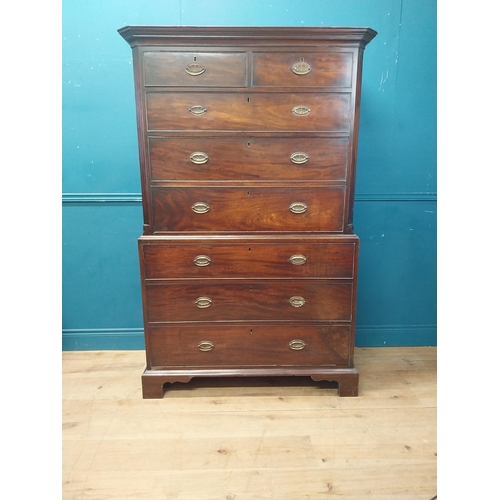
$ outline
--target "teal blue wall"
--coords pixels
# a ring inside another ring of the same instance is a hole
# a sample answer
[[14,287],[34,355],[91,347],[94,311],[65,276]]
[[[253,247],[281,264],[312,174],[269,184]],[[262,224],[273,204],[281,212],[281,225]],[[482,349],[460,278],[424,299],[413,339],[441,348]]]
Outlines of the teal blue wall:
[[137,241],[142,229],[142,220],[131,49],[115,30],[126,25],[342,26],[369,26],[379,34],[365,49],[354,226],[361,240],[358,293],[357,346],[404,346],[436,344],[436,0],[174,0],[63,0],[63,124],[63,263],[63,349],[143,349],[142,320]]

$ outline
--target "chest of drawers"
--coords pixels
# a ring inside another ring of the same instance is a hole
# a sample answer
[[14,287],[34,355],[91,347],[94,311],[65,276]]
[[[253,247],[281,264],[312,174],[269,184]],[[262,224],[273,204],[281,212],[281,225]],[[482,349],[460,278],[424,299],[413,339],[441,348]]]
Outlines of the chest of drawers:
[[132,48],[133,56],[144,223],[139,243],[146,354],[146,368],[142,376],[143,398],[162,398],[166,383],[187,382],[193,377],[274,376],[308,376],[316,380],[337,381],[340,396],[357,396],[359,375],[354,365],[355,311],[359,238],[354,234],[352,222],[363,49],[377,33],[369,28],[252,28],[127,26],[118,31]]

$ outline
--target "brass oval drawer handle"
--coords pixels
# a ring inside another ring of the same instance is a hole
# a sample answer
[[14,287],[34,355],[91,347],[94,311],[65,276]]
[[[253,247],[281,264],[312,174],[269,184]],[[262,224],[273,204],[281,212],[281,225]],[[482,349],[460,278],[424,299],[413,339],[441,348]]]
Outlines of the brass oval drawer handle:
[[212,304],[212,299],[208,297],[199,297],[195,300],[195,304],[198,308],[202,309],[209,308]]
[[299,339],[293,339],[295,340],[291,340],[288,345],[289,345],[290,349],[295,350],[295,351],[302,350],[306,347],[306,343],[303,340]]
[[289,208],[291,212],[297,214],[301,214],[306,212],[308,208],[306,204],[301,202],[295,202],[290,205]]
[[199,255],[195,257],[193,261],[196,266],[203,267],[210,265],[212,261],[210,257],[205,255]]
[[291,68],[292,72],[300,76],[305,75],[311,72],[311,67],[308,63],[304,62],[304,58],[301,58],[299,62],[295,63]]
[[209,161],[209,157],[206,153],[202,152],[193,152],[190,156],[190,161],[195,164],[199,165],[207,163]]
[[193,105],[195,106],[191,106],[188,110],[191,114],[196,115],[203,115],[207,112],[207,108],[201,105]]
[[205,67],[198,63],[190,63],[185,69],[185,70],[189,75],[194,76],[198,76],[202,74],[206,71]]
[[203,352],[207,352],[213,350],[215,346],[213,342],[209,341],[200,341],[198,344],[198,349]]
[[210,207],[207,203],[201,202],[197,202],[191,206],[192,210],[192,211],[199,214],[203,214],[209,212],[210,208]]
[[292,113],[297,116],[304,116],[309,114],[310,112],[311,114],[311,109],[306,106],[300,105],[302,106],[296,106],[292,109]]
[[295,254],[297,255],[293,255],[289,258],[289,262],[294,265],[302,265],[306,263],[307,262],[307,258],[303,255],[299,254]]
[[304,306],[306,302],[305,298],[304,298],[300,296],[293,296],[289,299],[289,303],[294,307],[300,307]]
[[309,158],[309,157],[306,153],[302,152],[294,152],[290,157],[291,162],[295,164],[303,164],[307,162]]

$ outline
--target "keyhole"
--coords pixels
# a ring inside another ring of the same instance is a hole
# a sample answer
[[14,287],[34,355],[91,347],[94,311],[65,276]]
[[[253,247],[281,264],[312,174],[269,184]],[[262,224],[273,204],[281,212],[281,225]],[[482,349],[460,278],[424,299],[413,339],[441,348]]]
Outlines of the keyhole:
[[247,147],[250,147],[251,143],[249,141],[247,144]]
[[249,96],[247,99],[248,104],[249,103],[251,102],[251,98]]
[[252,291],[252,287],[249,287],[249,291]]
[[304,58],[302,56],[300,59],[300,62],[304,62]]
[[250,195],[250,191],[247,191],[247,195]]
[[250,333],[252,334],[253,333],[253,329],[250,329]]
[[193,58],[193,61],[197,62],[195,61],[197,61],[197,57],[195,55]]
[[249,248],[248,250],[250,253],[251,249],[251,248]]

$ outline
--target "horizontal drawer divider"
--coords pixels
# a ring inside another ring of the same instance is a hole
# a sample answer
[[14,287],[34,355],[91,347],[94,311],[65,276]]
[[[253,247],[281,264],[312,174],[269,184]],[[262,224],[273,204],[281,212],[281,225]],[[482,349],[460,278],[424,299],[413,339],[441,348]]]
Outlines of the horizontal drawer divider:
[[264,131],[260,130],[248,131],[226,130],[151,130],[148,134],[147,138],[197,138],[195,137],[206,138],[210,137],[219,138],[249,138],[249,139],[262,137],[265,138],[350,138],[350,133],[343,131]]
[[[335,364],[330,363],[320,364],[321,363],[296,365],[290,364],[282,364],[242,365],[235,363],[224,365],[220,364],[218,368],[211,368],[203,365],[193,366],[186,368],[180,366],[164,368],[161,366],[153,367],[149,370],[148,374],[156,376],[155,371],[159,376],[190,377],[258,377],[281,376],[298,376],[311,377],[318,376],[318,380],[323,380],[323,375],[330,373],[332,374],[332,381],[344,374],[349,375],[358,373],[355,367],[348,367],[346,362],[337,368]],[[329,367],[335,367],[330,370]]]
[[[330,277],[302,277],[298,276],[294,277],[285,277],[273,276],[256,278],[252,276],[246,277],[219,277],[215,279],[221,282],[230,282],[241,281],[245,282],[249,281],[256,282],[277,281],[277,280],[285,282],[289,281],[293,282],[298,281],[309,281],[313,280],[322,282],[323,281],[333,281],[341,283],[344,282],[352,282],[354,278]],[[188,282],[197,281],[204,282],[208,281],[213,282],[215,278],[211,277],[195,277],[191,278],[187,277],[188,278],[145,278],[144,282],[149,285],[158,285],[166,283],[172,284],[175,282]]]
[[200,232],[188,234],[184,232],[171,232],[167,235],[155,236],[143,235],[138,239],[146,244],[164,244],[168,242],[179,243],[184,241],[189,242],[201,243],[210,242],[227,242],[234,241],[242,243],[249,242],[260,243],[319,243],[323,244],[340,243],[353,243],[359,240],[358,236],[350,234],[333,235],[325,234],[316,234],[308,232],[294,232],[290,231],[286,234],[275,235],[275,232],[245,232],[227,237],[221,237],[212,233]]
[[[341,326],[345,326],[352,323],[352,321],[338,320],[320,320],[306,319],[298,321],[270,319],[268,320],[253,320],[244,319],[240,320],[232,320],[218,321],[204,320],[196,321],[196,327],[200,328],[204,326],[212,326],[217,323],[222,323],[226,326],[236,326],[240,327],[246,325],[250,327],[254,324],[258,323],[260,327],[268,325],[269,327],[292,323],[298,323],[302,326],[308,326],[308,325],[316,327],[322,325],[326,327],[333,327],[338,324]],[[189,321],[173,321],[169,322],[157,321],[147,323],[154,328],[155,326],[162,327],[166,325],[180,325],[189,326]]]
[[[270,277],[268,278],[252,278],[248,279],[244,278],[235,278],[231,280],[234,284],[245,285],[250,285],[255,282],[255,283],[274,282],[274,284],[279,285],[289,280],[288,279],[277,277]],[[316,282],[321,283],[325,281],[335,281],[335,285],[344,284],[352,284],[353,280],[352,278],[337,278],[339,279],[330,278],[326,279],[322,278],[310,277],[300,281],[306,281],[313,286]],[[206,279],[213,285],[223,284],[228,279],[213,277],[210,279]],[[162,281],[169,281],[169,285],[172,285],[176,283],[182,284],[189,280],[183,278],[179,278],[175,279]],[[154,283],[150,283],[153,287],[156,284],[161,285],[161,279],[157,279]],[[206,281],[195,278],[188,281]]]
[[[260,231],[230,230],[225,231],[219,230],[205,230],[201,231],[189,230],[181,231],[185,236],[196,235],[200,234],[202,232],[205,234],[210,234],[216,237],[227,237],[247,235],[250,233],[260,234],[259,235],[267,234],[276,236],[287,235],[294,232],[288,229],[278,230],[263,231],[259,230]],[[338,231],[328,230],[311,230],[309,234],[322,235],[326,236],[330,235],[341,236],[345,234],[340,228]],[[179,231],[157,230],[151,236],[157,237],[166,236],[175,233],[179,234]],[[305,232],[301,230],[297,230],[296,233],[299,234]]]
[[352,324],[353,320],[328,320],[322,319],[314,320],[310,319],[302,320],[273,320],[273,324],[267,319],[257,320],[259,319],[244,319],[240,320],[227,320],[199,321],[193,320],[177,321],[148,321],[147,324],[150,327],[163,327],[171,325],[180,325],[191,326],[195,325],[200,328],[204,326],[212,326],[217,325],[222,326],[239,325],[237,326],[247,325],[251,326],[252,324],[261,326],[269,325],[270,327],[282,325],[323,326],[336,326],[334,325],[344,326]]
[[175,278],[171,279],[165,278],[145,279],[148,285],[161,285],[167,283],[171,285],[177,283],[182,284],[187,281],[194,282],[198,281],[209,282],[215,285],[230,281],[233,283],[244,285],[248,285],[252,283],[274,282],[277,284],[288,281],[293,281],[300,280],[301,282],[306,281],[312,284],[316,282],[335,281],[335,284],[349,284],[353,282],[353,278],[325,278],[311,277],[299,278],[291,277],[292,278],[272,277],[253,278],[255,277],[245,278],[213,278]]
[[174,180],[163,180],[151,181],[150,184],[155,187],[164,187],[168,188],[173,187],[186,187],[199,186],[204,187],[208,186],[213,187],[250,186],[254,185],[260,187],[287,187],[291,186],[298,187],[317,187],[340,186],[344,187],[348,185],[346,181],[331,181],[327,180],[323,181],[306,180],[288,181],[278,180],[274,181],[266,180],[248,180],[238,180],[240,181],[230,180],[224,181],[218,180],[214,181],[208,180],[189,181],[185,180],[180,181]]
[[145,131],[149,137],[156,136],[159,134],[175,136],[185,136],[194,137],[198,135],[203,136],[216,135],[221,137],[224,136],[231,136],[238,137],[250,135],[254,136],[271,137],[278,135],[282,137],[344,137],[350,136],[349,131],[340,130],[336,131],[320,130],[316,131],[308,130],[285,130],[276,128],[271,130],[263,131],[255,129],[250,129],[243,131],[228,128],[219,130],[213,129],[207,129],[205,135],[203,130],[195,129],[178,129],[148,128]]
[[328,94],[349,93],[353,92],[352,87],[331,87],[299,86],[291,86],[287,87],[283,86],[278,87],[270,86],[226,87],[222,86],[216,87],[188,86],[190,87],[146,85],[144,87],[146,93],[152,93],[159,92],[164,93],[177,92],[188,93],[192,92],[215,93],[225,92],[238,93],[292,93],[324,93]]

